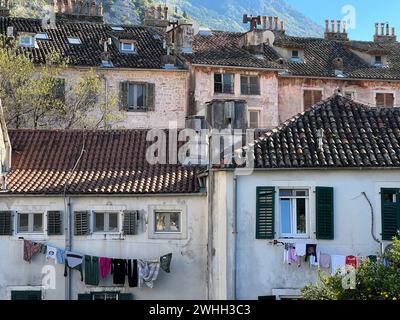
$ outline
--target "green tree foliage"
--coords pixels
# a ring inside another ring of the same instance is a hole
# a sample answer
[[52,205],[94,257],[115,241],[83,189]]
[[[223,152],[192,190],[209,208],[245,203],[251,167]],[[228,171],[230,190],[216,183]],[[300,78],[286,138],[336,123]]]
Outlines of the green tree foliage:
[[400,300],[400,240],[394,238],[392,248],[385,253],[384,258],[390,262],[389,266],[367,260],[366,262],[362,263],[356,273],[356,284],[355,289],[345,289],[342,283],[343,276],[338,273],[334,275],[327,276],[320,272],[318,283],[308,285],[302,289],[302,298],[308,300]]
[[[105,100],[104,81],[92,71],[86,72],[78,79],[69,84],[68,73],[68,62],[56,54],[49,54],[46,58],[46,63],[38,66],[33,63],[28,53],[22,53],[14,40],[0,36],[0,96],[4,110],[7,125],[12,128],[107,128],[113,123],[123,119],[123,114],[116,110],[117,101],[115,92],[108,92]],[[67,75],[66,84],[61,87],[63,75]]]

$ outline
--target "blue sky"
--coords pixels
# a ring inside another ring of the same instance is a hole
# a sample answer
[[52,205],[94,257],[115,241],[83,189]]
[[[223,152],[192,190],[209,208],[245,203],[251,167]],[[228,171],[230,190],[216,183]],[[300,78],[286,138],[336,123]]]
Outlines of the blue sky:
[[286,0],[287,3],[310,18],[315,22],[323,26],[325,19],[340,19],[347,15],[342,13],[342,7],[349,5],[354,6],[356,19],[355,28],[348,31],[351,39],[362,40],[372,40],[374,32],[374,22],[389,22],[390,26],[396,27],[396,34],[400,34],[400,0],[332,0],[328,1],[316,0]]

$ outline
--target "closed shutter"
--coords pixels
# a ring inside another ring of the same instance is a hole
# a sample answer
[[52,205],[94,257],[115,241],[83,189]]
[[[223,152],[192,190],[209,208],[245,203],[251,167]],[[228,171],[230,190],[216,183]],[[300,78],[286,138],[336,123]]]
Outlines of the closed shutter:
[[316,235],[317,239],[330,240],[334,240],[334,189],[331,187],[317,187],[316,190]]
[[393,107],[394,105],[394,95],[391,93],[386,93],[385,96],[385,107]]
[[88,235],[89,233],[89,213],[86,211],[80,211],[78,212],[74,212],[74,233],[76,236],[83,235]]
[[385,97],[383,93],[377,93],[376,96],[376,106],[379,107],[384,107],[385,103]]
[[122,110],[127,110],[128,108],[128,82],[120,82],[119,97],[120,95],[119,103],[121,111]]
[[62,215],[61,211],[48,211],[47,214],[47,231],[48,235],[61,235],[62,233]]
[[133,235],[137,234],[137,229],[136,227],[137,223],[137,219],[138,211],[124,211],[123,216],[123,233],[126,235]]
[[154,111],[155,109],[155,84],[151,83],[146,83],[145,87],[146,109],[149,111]]
[[257,187],[256,192],[256,239],[274,239],[275,233],[274,228],[275,218],[274,220],[275,200],[275,187]]
[[391,241],[393,237],[397,234],[397,232],[400,227],[400,211],[399,206],[400,208],[399,190],[395,189],[382,189],[381,192],[382,221],[382,239],[385,240]]
[[92,300],[92,295],[89,293],[86,293],[82,294],[78,294],[78,300]]
[[133,294],[129,293],[120,293],[118,298],[120,299],[118,300],[133,300]]
[[303,97],[304,111],[311,109],[311,107],[318,103],[322,100],[322,91],[320,90],[304,90]]
[[13,225],[12,220],[13,222],[12,216],[12,212],[10,211],[0,211],[0,235],[12,235],[13,231]]

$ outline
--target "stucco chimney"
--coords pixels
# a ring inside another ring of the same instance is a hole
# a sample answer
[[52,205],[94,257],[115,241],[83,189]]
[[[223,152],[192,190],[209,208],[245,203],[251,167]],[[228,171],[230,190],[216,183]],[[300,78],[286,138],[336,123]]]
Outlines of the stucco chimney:
[[57,19],[63,20],[67,20],[81,22],[88,22],[103,23],[103,10],[101,0],[56,0],[56,7],[55,11],[57,15]]
[[[392,28],[392,32],[390,34],[390,27],[389,23],[380,23],[381,29],[380,35],[379,32],[379,23],[375,23],[375,29],[374,42],[381,43],[389,43],[396,42],[397,38],[395,32],[395,28]],[[385,30],[386,27],[386,32]]]
[[162,18],[162,7],[160,4],[157,8],[157,18],[160,19]]
[[392,27],[392,36],[396,36],[395,31],[395,27]]
[[375,23],[375,36],[378,36],[379,34],[379,23]]
[[281,31],[284,32],[285,31],[284,26],[284,22],[282,19],[280,22]]
[[390,34],[390,30],[388,22],[386,25],[386,35],[389,36]]
[[146,19],[149,15],[149,10],[148,6],[146,6],[145,11],[145,17]]
[[273,18],[274,17],[270,16],[268,18],[268,29],[271,30],[272,30],[273,26]]
[[332,26],[331,32],[334,33],[335,33],[335,21],[333,20],[331,20],[331,28]]
[[384,36],[384,33],[385,23],[381,23],[381,35]]
[[151,17],[154,18],[155,18],[155,6],[151,6]]
[[278,30],[278,17],[274,17],[274,30]]
[[325,33],[328,33],[329,31],[329,20],[325,20]]
[[262,24],[263,30],[266,30],[267,28],[267,18],[268,17],[264,16],[262,18]]
[[0,16],[6,17],[10,15],[9,2],[9,0],[0,0]]
[[[146,8],[146,12],[144,20],[144,26],[151,27],[153,27],[160,31],[161,33],[165,33],[170,23],[168,19],[168,9],[169,8],[165,7],[164,8],[160,5],[156,7],[155,6],[151,6],[150,11],[150,13],[148,8]],[[163,13],[164,11],[164,15],[163,17]]]
[[341,33],[341,21],[339,20],[337,20],[337,32],[340,33]]
[[346,20],[343,20],[343,33],[346,33],[347,29],[347,24]]
[[[329,30],[329,19],[325,20],[325,40],[346,41],[350,40],[348,38],[346,21],[343,21],[343,31],[341,30],[342,24],[341,20],[337,20],[336,23],[335,22],[335,20],[330,20],[331,24],[331,30]],[[335,25],[336,24],[337,28],[335,31]]]

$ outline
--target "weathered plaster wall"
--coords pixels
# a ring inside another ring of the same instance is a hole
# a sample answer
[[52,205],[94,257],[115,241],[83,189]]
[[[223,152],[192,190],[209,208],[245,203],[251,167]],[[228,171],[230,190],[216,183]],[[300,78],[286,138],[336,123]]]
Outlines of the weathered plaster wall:
[[[155,284],[154,289],[144,288],[129,288],[126,280],[125,287],[113,287],[111,278],[101,282],[99,287],[86,286],[80,279],[79,271],[73,271],[72,286],[72,298],[77,299],[77,293],[87,293],[91,291],[110,291],[114,290],[133,293],[135,299],[207,299],[207,225],[206,196],[170,196],[161,197],[153,196],[151,197],[89,197],[71,198],[71,204],[72,210],[140,210],[139,231],[138,235],[128,236],[122,240],[115,236],[93,235],[73,238],[73,251],[85,254],[118,258],[154,258],[172,252],[173,256],[170,275],[160,270],[159,277]],[[42,278],[41,272],[44,265],[54,265],[46,262],[44,255],[37,255],[30,265],[23,260],[23,241],[16,236],[0,236],[0,299],[8,299],[11,288],[21,286],[40,286]],[[177,209],[186,208],[187,214],[187,223],[184,227],[187,231],[187,237],[181,240],[165,239],[149,239],[149,213],[152,205],[173,207]],[[63,197],[1,197],[0,202],[0,210],[35,211],[42,212],[48,210],[64,210]],[[63,275],[64,265],[55,265],[56,271],[56,290],[45,290],[44,299],[65,299],[65,279]],[[65,248],[65,235],[61,236],[25,236],[28,238]]]

